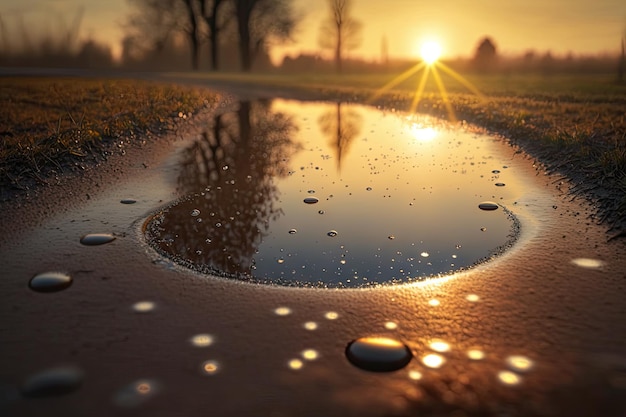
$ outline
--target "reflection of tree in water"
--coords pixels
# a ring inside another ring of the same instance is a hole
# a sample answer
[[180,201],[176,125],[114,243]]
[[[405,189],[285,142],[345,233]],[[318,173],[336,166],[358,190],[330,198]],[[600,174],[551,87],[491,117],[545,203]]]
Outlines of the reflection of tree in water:
[[320,126],[320,130],[331,139],[331,146],[336,147],[337,157],[337,169],[340,170],[342,158],[347,155],[350,146],[354,139],[360,132],[362,121],[361,115],[353,109],[342,107],[342,103],[338,102],[336,106],[336,111],[329,111],[323,114],[318,120]]
[[288,159],[298,149],[291,139],[291,135],[296,129],[291,119],[284,114],[271,112],[268,102],[241,102],[239,111],[215,116],[211,127],[183,153],[182,171],[178,181],[182,192],[194,195],[165,211],[148,229],[148,235],[157,247],[168,254],[189,262],[200,268],[246,276],[252,275],[253,258],[271,222],[282,214],[275,206],[279,194],[272,177],[288,176]]

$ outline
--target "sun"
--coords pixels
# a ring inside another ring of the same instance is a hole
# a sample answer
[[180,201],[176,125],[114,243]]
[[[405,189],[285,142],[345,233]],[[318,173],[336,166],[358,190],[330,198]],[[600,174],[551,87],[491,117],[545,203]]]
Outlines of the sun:
[[426,64],[431,65],[437,61],[441,55],[442,49],[439,43],[432,41],[427,41],[422,44],[420,51],[421,58],[423,59]]

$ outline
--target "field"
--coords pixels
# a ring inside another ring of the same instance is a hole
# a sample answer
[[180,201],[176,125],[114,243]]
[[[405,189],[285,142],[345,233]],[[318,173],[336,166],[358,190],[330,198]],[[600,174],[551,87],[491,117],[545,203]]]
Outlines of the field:
[[[44,78],[0,78],[0,99],[5,110],[0,117],[1,147],[0,152],[0,194],[4,200],[17,192],[46,183],[48,178],[62,172],[74,172],[102,159],[121,141],[132,142],[143,141],[174,129],[189,114],[214,105],[216,97],[205,88],[187,87],[182,85],[218,86],[245,91],[261,91],[305,98],[340,100],[365,103],[403,110],[411,108],[419,80],[415,75],[387,91],[379,90],[393,78],[394,74],[356,75],[297,75],[193,74],[163,74],[162,79],[176,81],[177,85],[121,80]],[[453,120],[463,120],[505,137],[545,165],[549,171],[559,173],[571,181],[575,191],[595,201],[598,208],[598,220],[611,225],[610,238],[626,235],[626,85],[616,83],[614,75],[511,75],[501,74],[468,76],[466,80],[476,89],[472,92],[467,84],[439,71],[446,92],[442,93],[431,75],[426,83],[417,107],[418,111]]]

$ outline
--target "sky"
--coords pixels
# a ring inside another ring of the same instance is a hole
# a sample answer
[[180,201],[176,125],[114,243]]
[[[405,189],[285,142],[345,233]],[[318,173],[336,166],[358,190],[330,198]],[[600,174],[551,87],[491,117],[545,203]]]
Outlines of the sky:
[[[626,0],[377,0],[353,0],[353,17],[363,24],[363,41],[360,47],[350,52],[350,56],[360,56],[374,60],[380,59],[382,39],[386,37],[390,57],[417,56],[421,43],[429,39],[441,43],[444,57],[471,56],[479,41],[486,36],[492,37],[500,54],[510,55],[519,54],[531,49],[541,53],[550,50],[555,56],[570,53],[587,55],[608,53],[618,54],[620,45],[620,37],[626,30]],[[0,0],[0,15],[5,26],[10,27],[20,18],[27,24],[44,30],[58,28],[61,21],[67,26],[82,7],[84,11],[80,36],[111,44],[114,54],[119,54],[119,47],[123,34],[123,22],[130,9],[126,0]],[[327,16],[327,2],[323,0],[294,0],[296,11],[302,18],[290,45],[274,48],[272,54],[274,61],[279,61],[284,54],[295,54],[301,50],[312,53],[319,53],[318,40],[321,22]]]

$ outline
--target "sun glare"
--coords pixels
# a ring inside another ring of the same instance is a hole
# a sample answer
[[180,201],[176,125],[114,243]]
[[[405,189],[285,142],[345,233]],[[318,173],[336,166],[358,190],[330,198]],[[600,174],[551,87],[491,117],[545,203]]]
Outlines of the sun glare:
[[423,43],[420,50],[420,54],[422,58],[428,65],[432,65],[438,60],[441,55],[442,50],[440,45],[436,42],[432,41],[428,41]]

